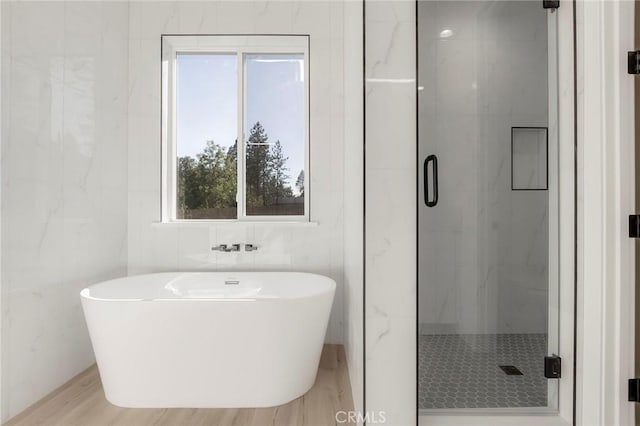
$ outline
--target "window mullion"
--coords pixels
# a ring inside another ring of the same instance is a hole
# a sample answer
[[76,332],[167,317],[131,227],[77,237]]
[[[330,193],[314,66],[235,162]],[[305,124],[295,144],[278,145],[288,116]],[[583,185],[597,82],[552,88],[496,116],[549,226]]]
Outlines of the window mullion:
[[169,53],[170,59],[168,64],[169,68],[169,78],[168,87],[170,88],[168,101],[170,106],[170,117],[168,153],[168,175],[170,192],[167,216],[170,220],[175,220],[177,213],[177,160],[176,156],[177,150],[177,118],[176,107],[177,89],[176,85],[177,75],[177,68],[176,64],[177,58],[177,52],[172,48]]
[[237,85],[237,107],[238,111],[237,116],[238,139],[237,153],[237,219],[243,221],[246,217],[246,201],[245,164],[246,158],[245,149],[246,149],[244,133],[244,52],[240,49],[237,53]]

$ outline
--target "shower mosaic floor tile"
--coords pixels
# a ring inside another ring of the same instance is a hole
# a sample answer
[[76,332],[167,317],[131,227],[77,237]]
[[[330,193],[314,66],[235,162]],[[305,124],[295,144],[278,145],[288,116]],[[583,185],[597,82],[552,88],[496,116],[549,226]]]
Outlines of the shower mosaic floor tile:
[[[544,357],[546,353],[547,341],[546,334],[509,334],[463,335],[448,334],[444,335],[421,335],[419,341],[419,409],[531,407],[545,407],[547,403],[547,380],[544,376]],[[508,375],[499,366],[515,366],[523,375]]]

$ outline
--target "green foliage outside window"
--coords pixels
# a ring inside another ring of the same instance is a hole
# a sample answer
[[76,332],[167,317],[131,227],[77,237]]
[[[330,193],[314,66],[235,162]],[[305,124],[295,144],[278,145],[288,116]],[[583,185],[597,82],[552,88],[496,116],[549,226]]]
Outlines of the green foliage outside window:
[[[178,158],[177,207],[177,217],[181,219],[231,219],[237,217],[236,207],[237,181],[237,143],[226,149],[210,140],[203,151],[194,158],[187,156]],[[258,121],[251,129],[246,148],[246,198],[247,214],[252,215],[304,215],[304,170],[299,173],[295,184],[297,194],[290,186],[287,162],[288,158],[284,153],[280,141],[269,142],[267,133]]]

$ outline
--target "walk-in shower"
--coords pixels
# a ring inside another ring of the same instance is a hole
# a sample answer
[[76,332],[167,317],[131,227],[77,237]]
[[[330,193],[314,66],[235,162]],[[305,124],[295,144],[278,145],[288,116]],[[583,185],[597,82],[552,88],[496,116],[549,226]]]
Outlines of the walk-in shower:
[[534,412],[557,409],[558,381],[543,367],[558,350],[558,178],[556,10],[543,8],[542,1],[418,1],[417,6],[418,34],[418,174],[419,178],[418,231],[418,406],[420,410],[526,409]]

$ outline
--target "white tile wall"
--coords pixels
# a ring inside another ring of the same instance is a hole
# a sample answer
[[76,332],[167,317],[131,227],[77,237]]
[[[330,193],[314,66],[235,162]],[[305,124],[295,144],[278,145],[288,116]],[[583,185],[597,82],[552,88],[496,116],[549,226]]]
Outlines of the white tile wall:
[[365,53],[366,103],[366,158],[365,163],[366,185],[366,268],[365,273],[366,293],[365,308],[366,330],[366,410],[373,415],[384,410],[387,423],[400,426],[416,424],[416,233],[416,149],[415,1],[366,1],[365,17],[366,33]]
[[[333,278],[338,284],[326,342],[343,343],[343,248],[344,121],[343,6],[342,2],[302,1],[270,2],[160,2],[134,2],[130,3],[129,86],[129,201],[128,246],[129,274],[135,274],[163,270],[290,270],[316,272]],[[243,33],[310,34],[311,164],[311,219],[319,225],[222,224],[193,228],[153,225],[160,217],[160,134],[159,85],[160,71],[160,37],[162,33],[216,34],[221,33]],[[259,251],[248,253],[210,253],[211,245],[249,242],[259,246]]]
[[127,3],[105,2],[2,2],[2,245],[3,337],[2,421],[14,415],[93,363],[93,355],[80,305],[79,292],[84,286],[126,273],[127,169],[126,165],[128,12]]

